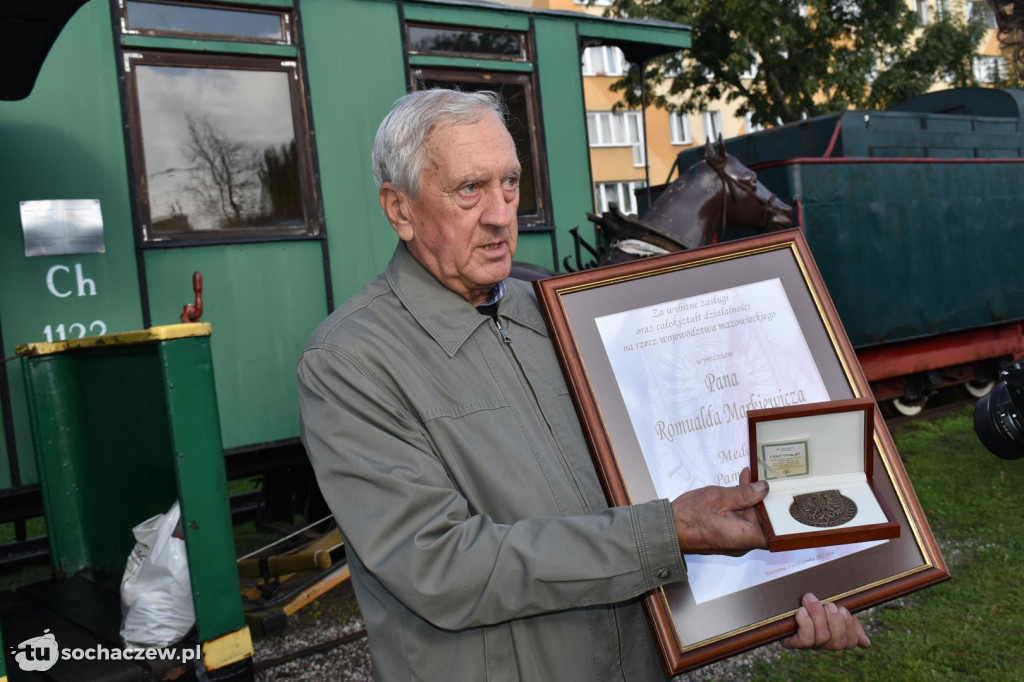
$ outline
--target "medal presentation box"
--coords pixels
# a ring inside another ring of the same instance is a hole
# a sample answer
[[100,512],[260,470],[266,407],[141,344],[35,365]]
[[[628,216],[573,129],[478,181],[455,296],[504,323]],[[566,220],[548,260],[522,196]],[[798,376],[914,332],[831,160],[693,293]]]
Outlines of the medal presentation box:
[[776,552],[898,538],[900,527],[885,503],[876,492],[873,473],[874,401],[868,397],[794,406],[752,410],[748,414],[751,481],[763,480],[769,483],[769,495],[755,508],[771,552]]

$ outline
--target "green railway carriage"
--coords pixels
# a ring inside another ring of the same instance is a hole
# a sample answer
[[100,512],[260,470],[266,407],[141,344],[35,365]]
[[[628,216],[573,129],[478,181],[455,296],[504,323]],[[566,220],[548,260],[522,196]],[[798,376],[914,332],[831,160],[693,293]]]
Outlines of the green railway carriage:
[[[617,44],[634,62],[690,46],[687,27],[663,22],[609,20],[581,13],[532,10],[502,5],[451,1],[295,0],[206,1],[90,0],[24,4],[26,14],[67,5],[73,11],[45,59],[30,95],[0,104],[0,340],[5,358],[20,344],[58,341],[174,323],[193,297],[192,272],[204,275],[203,321],[213,324],[212,350],[222,442],[230,472],[237,475],[283,459],[300,457],[294,366],[307,335],[325,315],[383,268],[397,240],[380,213],[369,167],[370,145],[380,118],[408,88],[444,84],[501,90],[514,116],[513,132],[524,163],[519,259],[555,268],[572,247],[571,231],[593,207],[580,62],[584,46]],[[37,475],[21,366],[16,361],[0,364],[0,521],[38,511]]]

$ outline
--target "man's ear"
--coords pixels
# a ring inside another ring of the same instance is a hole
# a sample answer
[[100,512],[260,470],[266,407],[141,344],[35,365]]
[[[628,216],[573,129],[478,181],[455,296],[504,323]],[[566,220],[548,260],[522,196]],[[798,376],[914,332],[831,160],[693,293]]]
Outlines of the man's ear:
[[408,242],[412,240],[414,236],[411,220],[409,200],[406,194],[386,181],[379,190],[379,201],[382,211],[401,240]]

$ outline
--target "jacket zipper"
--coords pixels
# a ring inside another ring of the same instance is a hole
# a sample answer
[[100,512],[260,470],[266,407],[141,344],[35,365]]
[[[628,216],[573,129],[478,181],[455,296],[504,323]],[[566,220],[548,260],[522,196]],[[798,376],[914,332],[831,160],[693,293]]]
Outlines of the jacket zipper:
[[519,375],[528,388],[536,410],[541,417],[546,427],[554,449],[559,455],[566,472],[573,484],[579,502],[584,512],[590,509],[574,472],[559,444],[548,419],[541,408],[540,403],[532,384],[529,380],[512,344],[512,340],[501,324],[500,319],[496,317],[494,321],[497,331],[513,359],[518,370]]

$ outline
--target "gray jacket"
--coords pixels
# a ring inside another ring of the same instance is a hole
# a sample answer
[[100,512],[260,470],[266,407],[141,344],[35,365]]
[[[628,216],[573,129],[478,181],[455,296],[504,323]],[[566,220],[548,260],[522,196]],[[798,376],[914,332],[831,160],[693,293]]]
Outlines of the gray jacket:
[[330,316],[311,337],[298,367],[303,439],[321,488],[345,536],[355,590],[366,623],[375,674],[379,680],[579,682],[664,680],[638,595],[686,576],[667,500],[628,507],[608,508],[535,299],[526,283],[511,281],[498,309],[502,327],[510,341],[504,343],[495,322],[439,283],[400,245],[385,272]]

